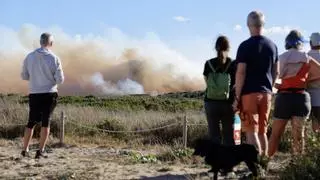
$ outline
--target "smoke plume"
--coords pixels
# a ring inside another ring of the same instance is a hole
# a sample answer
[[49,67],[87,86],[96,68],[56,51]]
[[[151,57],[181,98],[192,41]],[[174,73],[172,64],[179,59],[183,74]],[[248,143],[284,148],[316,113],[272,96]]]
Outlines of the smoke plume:
[[71,36],[64,32],[58,27],[53,27],[46,29],[42,29],[32,25],[24,25],[17,31],[6,27],[0,26],[0,37],[2,41],[0,45],[0,93],[28,93],[28,86],[27,81],[21,81],[20,74],[23,60],[28,53],[39,47],[39,38],[41,33],[46,31],[52,33],[54,37],[54,46],[52,50],[61,59],[65,76],[65,80],[64,84],[59,86],[59,92],[63,95],[81,95],[134,94],[149,93],[155,91],[161,93],[168,92],[202,90],[204,86],[200,68],[196,68],[204,65],[192,62],[182,55],[171,49],[152,33],[148,33],[144,39],[140,39],[130,38],[117,29],[113,28],[107,29],[103,35],[97,36],[90,34],[84,36],[80,35]]

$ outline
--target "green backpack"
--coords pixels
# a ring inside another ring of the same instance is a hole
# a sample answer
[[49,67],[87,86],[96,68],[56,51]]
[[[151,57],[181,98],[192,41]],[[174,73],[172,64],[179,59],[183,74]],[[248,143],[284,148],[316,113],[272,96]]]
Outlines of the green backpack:
[[206,95],[208,99],[217,100],[226,100],[229,98],[229,94],[230,90],[231,79],[230,75],[226,72],[228,69],[231,63],[231,62],[227,65],[225,71],[221,73],[216,72],[209,60],[208,62],[210,69],[211,67],[212,72],[209,73],[207,79],[207,86]]

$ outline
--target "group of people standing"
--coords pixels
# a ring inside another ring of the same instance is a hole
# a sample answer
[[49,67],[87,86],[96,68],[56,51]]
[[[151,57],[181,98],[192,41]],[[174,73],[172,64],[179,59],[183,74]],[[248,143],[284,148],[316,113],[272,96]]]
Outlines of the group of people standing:
[[[218,57],[206,61],[203,73],[207,86],[204,100],[210,138],[215,142],[230,145],[234,144],[233,128],[235,114],[239,114],[242,120],[241,125],[242,130],[246,135],[246,142],[256,146],[261,156],[272,157],[276,151],[281,137],[289,120],[291,120],[293,137],[293,153],[302,153],[304,148],[304,122],[312,115],[312,125],[314,132],[320,132],[320,33],[313,33],[310,38],[311,51],[307,53],[302,50],[305,41],[299,31],[293,30],[288,34],[285,40],[285,52],[279,56],[277,46],[269,39],[262,34],[265,22],[263,13],[256,11],[251,11],[247,18],[247,24],[251,37],[240,44],[237,53],[236,59],[232,60],[228,55],[230,48],[229,39],[225,36],[220,36],[216,41],[215,49]],[[53,36],[48,33],[43,33],[40,38],[41,47],[28,54],[24,60],[21,74],[22,80],[29,80],[29,120],[25,132],[23,145],[22,156],[29,156],[29,145],[32,137],[35,124],[42,122],[40,145],[35,157],[39,158],[43,156],[45,146],[50,130],[49,119],[57,103],[57,84],[64,83],[64,75],[60,59],[50,50],[53,44]],[[271,136],[268,140],[267,133],[268,122],[273,96],[273,87],[278,89],[274,103],[273,121]],[[276,83],[277,79],[281,79],[281,83]],[[222,126],[222,133],[220,129],[220,122]]]
[[[230,47],[228,38],[225,36],[219,36],[216,41],[215,49],[218,56],[205,62],[203,74],[207,85],[204,101],[205,108],[208,125],[209,135],[214,142],[229,145],[234,145],[233,133],[234,117],[238,114],[241,119],[241,127],[246,136],[246,143],[252,144],[256,146],[261,156],[269,158],[273,156],[277,150],[280,139],[285,129],[287,122],[291,119],[293,140],[293,153],[303,153],[304,149],[304,134],[305,128],[304,124],[311,114],[312,120],[312,128],[314,132],[320,132],[320,33],[312,33],[310,40],[311,51],[305,53],[302,48],[306,41],[298,30],[291,30],[285,39],[285,52],[279,55],[277,45],[271,40],[263,35],[263,29],[265,22],[264,15],[258,11],[251,11],[247,18],[247,26],[250,32],[251,37],[240,44],[235,60],[231,60],[228,54]],[[269,116],[272,104],[273,95],[275,97],[274,104],[274,110],[272,116],[273,122],[271,135],[268,140],[267,133]],[[277,94],[273,93],[273,88],[277,88]],[[223,81],[223,77],[227,77],[226,75],[230,76]],[[220,122],[222,125],[222,130],[220,130]]]

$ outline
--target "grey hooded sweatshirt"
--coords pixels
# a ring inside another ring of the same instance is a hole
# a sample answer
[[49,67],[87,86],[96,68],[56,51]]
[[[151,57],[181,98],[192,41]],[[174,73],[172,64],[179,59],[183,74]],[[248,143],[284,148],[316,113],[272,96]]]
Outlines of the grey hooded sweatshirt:
[[43,48],[39,48],[27,55],[23,63],[23,66],[21,76],[23,80],[29,80],[29,94],[46,93],[52,93],[58,91],[57,86],[58,84],[62,84],[64,81],[64,75],[60,59],[54,54],[50,50]]

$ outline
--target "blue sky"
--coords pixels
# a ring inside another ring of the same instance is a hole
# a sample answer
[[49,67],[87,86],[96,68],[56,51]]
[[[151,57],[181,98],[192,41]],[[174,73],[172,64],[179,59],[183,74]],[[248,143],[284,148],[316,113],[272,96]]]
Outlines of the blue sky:
[[155,36],[169,47],[185,56],[190,60],[202,62],[207,58],[214,55],[212,49],[213,41],[220,33],[228,36],[232,43],[232,47],[231,56],[234,57],[237,48],[240,42],[246,39],[249,35],[246,26],[246,16],[252,10],[257,9],[262,11],[266,17],[266,35],[276,42],[279,47],[280,51],[283,51],[283,40],[287,32],[292,28],[299,28],[306,37],[313,31],[320,31],[320,24],[315,20],[319,15],[319,0],[292,1],[286,0],[269,0],[265,1],[251,0],[245,0],[241,1],[229,0],[218,1],[214,0],[157,0],[92,0],[88,1],[72,0],[57,0],[53,1],[33,0],[24,1],[20,0],[0,0],[0,25],[18,31],[21,26],[25,24],[32,24],[38,27],[45,28],[55,26],[59,27],[67,34],[73,36],[79,34],[90,34],[99,35],[105,33],[105,29],[111,28],[115,28],[128,36],[139,39],[151,34]]

